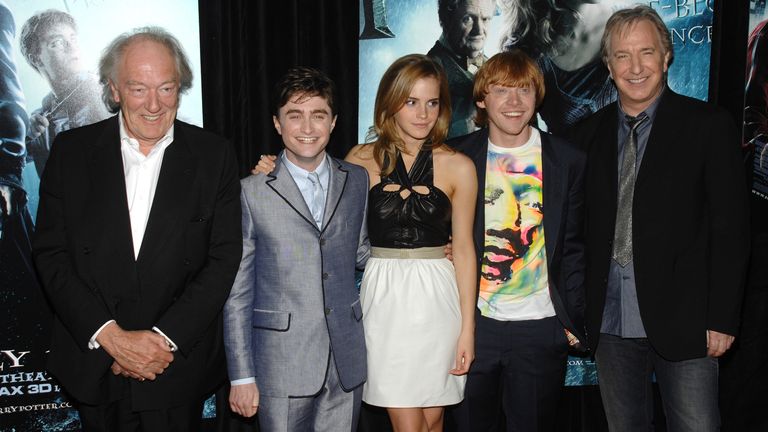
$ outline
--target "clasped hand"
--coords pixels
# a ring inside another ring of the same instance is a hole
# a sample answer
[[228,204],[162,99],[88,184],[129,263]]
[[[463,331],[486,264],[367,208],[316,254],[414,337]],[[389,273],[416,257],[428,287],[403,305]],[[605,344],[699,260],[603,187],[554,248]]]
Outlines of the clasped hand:
[[160,335],[148,330],[132,331],[123,330],[115,323],[110,323],[98,334],[97,341],[102,347],[114,360],[111,369],[113,373],[140,380],[153,380],[169,366],[174,357],[166,340]]

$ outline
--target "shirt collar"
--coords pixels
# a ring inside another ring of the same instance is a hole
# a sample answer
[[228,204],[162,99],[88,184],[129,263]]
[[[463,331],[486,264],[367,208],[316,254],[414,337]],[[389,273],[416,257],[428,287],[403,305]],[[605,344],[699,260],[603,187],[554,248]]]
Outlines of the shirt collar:
[[[296,165],[287,158],[285,151],[281,152],[281,159],[294,179],[306,179],[310,172]],[[326,154],[323,160],[314,171],[317,173],[321,183],[324,187],[328,184],[329,172],[328,156]]]
[[461,67],[466,70],[473,69],[475,73],[485,62],[486,58],[482,52],[476,58],[472,58],[456,53],[448,42],[446,35],[442,33],[438,40],[438,41],[450,54]]
[[[653,124],[660,100],[662,99],[666,90],[666,86],[665,84],[661,91],[654,101],[642,112],[634,117],[639,117],[643,113],[645,113],[649,121],[646,122],[647,125]],[[626,119],[629,115],[625,113],[619,100],[618,104],[618,108],[619,121],[621,125],[627,123],[627,119]]]
[[[128,135],[124,123],[122,111],[119,111],[118,118],[119,116],[119,134],[121,143],[128,146],[136,151],[140,151],[138,140],[129,136]],[[158,149],[164,149],[174,141],[174,133],[175,123],[172,123],[171,126],[164,136],[154,145],[150,153],[154,152]]]

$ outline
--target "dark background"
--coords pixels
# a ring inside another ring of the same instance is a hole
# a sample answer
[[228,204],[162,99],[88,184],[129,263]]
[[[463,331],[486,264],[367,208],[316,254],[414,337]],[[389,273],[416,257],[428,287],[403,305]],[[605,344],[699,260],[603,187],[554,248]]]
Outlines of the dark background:
[[[342,157],[356,143],[357,125],[359,3],[348,0],[291,0],[259,1],[239,0],[211,1],[199,0],[203,106],[205,128],[228,138],[236,149],[241,177],[245,176],[261,154],[276,154],[282,146],[272,124],[271,87],[289,67],[296,65],[313,66],[325,71],[338,85],[337,106],[339,116],[328,150],[333,156]],[[765,392],[768,388],[768,236],[768,202],[754,198],[752,202],[752,261],[745,297],[741,332],[733,349],[721,360],[721,407],[724,431],[768,431],[768,416],[764,411]],[[748,15],[748,1],[715,0],[709,101],[722,106],[730,112],[737,124],[741,124],[743,115]],[[607,430],[597,387],[565,388],[558,420],[558,431],[600,431]],[[250,426],[227,414],[226,403],[227,389],[219,392],[219,421],[208,426],[219,431],[249,430]],[[360,431],[391,431],[384,411],[364,408],[361,420]],[[661,408],[657,407],[657,431],[665,430]],[[751,154],[745,151],[745,166],[751,168]],[[723,205],[727,205],[728,198],[723,196]],[[452,425],[447,417],[447,430]]]

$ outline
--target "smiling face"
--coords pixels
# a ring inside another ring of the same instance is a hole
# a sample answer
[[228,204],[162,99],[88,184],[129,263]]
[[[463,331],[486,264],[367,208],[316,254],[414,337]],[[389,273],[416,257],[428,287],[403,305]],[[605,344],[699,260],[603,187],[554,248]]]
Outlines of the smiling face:
[[116,82],[111,81],[110,86],[114,100],[119,103],[127,135],[138,140],[142,151],[146,154],[167,133],[176,117],[179,100],[179,79],[174,59],[170,51],[165,46],[150,40],[139,40],[132,43],[126,47],[117,69]]
[[409,146],[420,146],[430,134],[437,120],[440,110],[440,86],[438,80],[433,77],[419,78],[414,84],[405,103],[394,116],[396,129],[400,138]]
[[640,20],[626,28],[620,29],[611,35],[607,65],[619,93],[619,98],[623,110],[629,115],[636,116],[647,108],[660,93],[663,88],[665,75],[667,71],[670,57],[670,53],[666,53],[661,43],[661,39],[655,27],[647,20]]
[[482,54],[486,40],[488,28],[495,9],[493,0],[467,0],[460,3],[455,11],[452,13],[448,28],[444,29],[451,47],[457,54],[466,56],[470,58],[474,58]]
[[509,87],[496,84],[491,84],[488,88],[483,101],[478,101],[476,106],[487,111],[490,140],[496,145],[504,147],[514,147],[524,144],[530,136],[529,124],[535,112],[536,102],[536,92],[531,86]]
[[291,95],[285,105],[279,108],[278,116],[273,116],[273,122],[277,132],[281,135],[285,148],[286,156],[291,162],[308,171],[314,171],[322,161],[325,155],[325,149],[327,145],[337,117],[332,115],[332,111],[326,99],[319,96]]

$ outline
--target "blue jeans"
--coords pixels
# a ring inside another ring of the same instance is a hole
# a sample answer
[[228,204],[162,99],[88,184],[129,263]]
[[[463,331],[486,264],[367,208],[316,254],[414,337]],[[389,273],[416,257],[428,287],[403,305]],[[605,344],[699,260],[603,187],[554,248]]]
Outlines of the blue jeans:
[[683,361],[669,361],[657,354],[646,338],[625,338],[601,333],[595,356],[601,395],[610,430],[618,432],[644,432],[653,431],[653,396],[651,378],[655,372],[661,396],[669,432],[692,431],[698,432],[719,431],[720,421],[718,403],[718,359],[707,356]]

